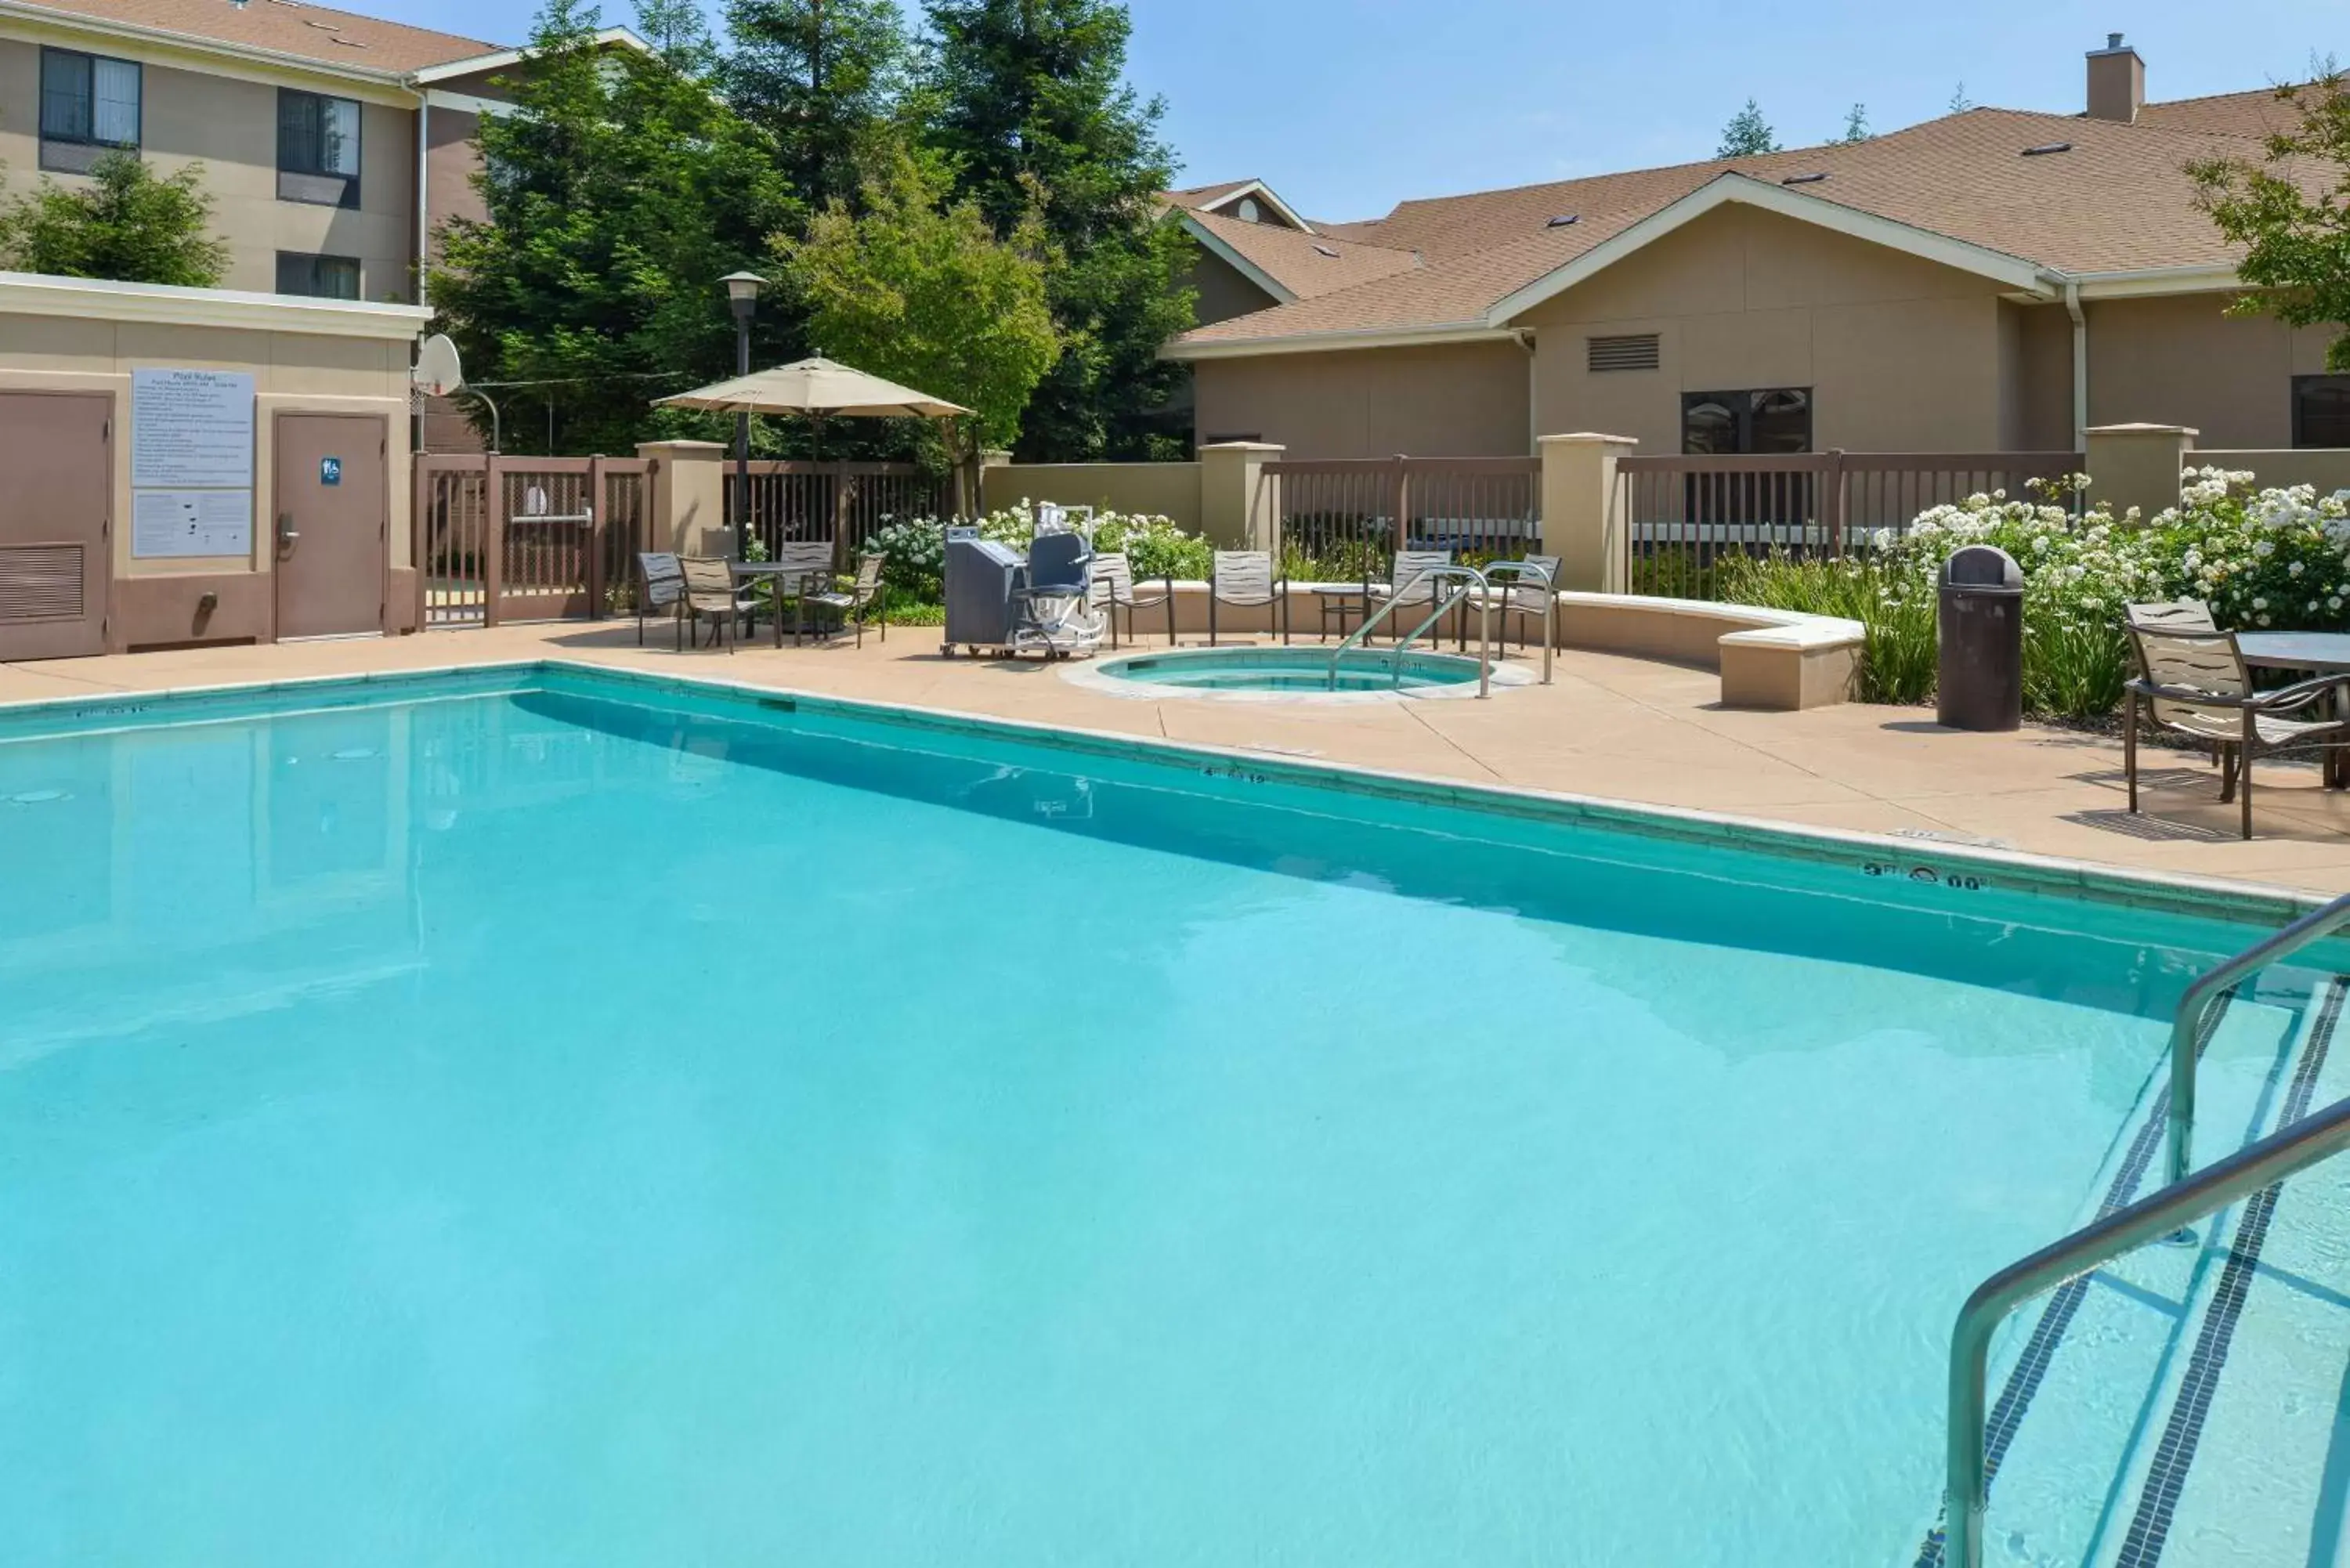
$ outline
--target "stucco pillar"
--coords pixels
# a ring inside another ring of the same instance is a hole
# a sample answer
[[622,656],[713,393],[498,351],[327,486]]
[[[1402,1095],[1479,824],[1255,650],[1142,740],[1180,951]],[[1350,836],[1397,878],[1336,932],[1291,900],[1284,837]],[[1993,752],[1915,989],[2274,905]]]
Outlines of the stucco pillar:
[[1012,504],[1017,499],[993,472],[1009,466],[1013,460],[1010,451],[1000,449],[983,449],[979,452],[980,493],[974,512],[983,513]]
[[722,443],[695,441],[667,441],[639,443],[636,453],[650,462],[649,533],[651,539],[672,551],[685,555],[724,556],[732,554],[724,509],[724,478],[729,449]]
[[1579,432],[1541,436],[1536,442],[1542,464],[1541,520],[1543,552],[1560,558],[1560,589],[1617,593],[1626,592],[1627,567],[1623,514],[1617,504],[1618,462],[1638,445],[1637,439],[1601,433]]
[[1264,464],[1281,460],[1286,449],[1281,444],[1235,441],[1200,447],[1200,514],[1202,533],[1214,544],[1224,548],[1274,549],[1279,511],[1278,477],[1263,474]]
[[2145,522],[2178,503],[2180,471],[2199,432],[2193,428],[2172,425],[2133,423],[2088,428],[2085,432],[2086,470],[2092,482],[2087,500],[2108,504],[2117,518],[2135,506]]

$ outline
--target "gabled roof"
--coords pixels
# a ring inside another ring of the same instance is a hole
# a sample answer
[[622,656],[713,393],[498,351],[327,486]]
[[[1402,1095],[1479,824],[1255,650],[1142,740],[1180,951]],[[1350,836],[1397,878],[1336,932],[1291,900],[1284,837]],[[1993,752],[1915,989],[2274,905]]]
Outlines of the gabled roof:
[[37,18],[47,14],[62,23],[97,23],[192,44],[315,61],[350,74],[400,76],[428,66],[494,53],[499,46],[474,39],[288,0],[6,0],[0,13]]
[[1202,245],[1278,301],[1284,302],[1326,294],[1420,265],[1419,258],[1412,252],[1333,239],[1294,229],[1247,222],[1204,210],[1181,212],[1180,223]]
[[[1168,352],[1184,358],[1347,346],[1361,341],[1501,334],[1510,315],[1534,302],[1546,278],[1565,288],[1721,201],[1743,201],[2000,277],[2019,289],[2042,274],[2054,280],[2161,276],[2164,289],[2226,286],[2235,257],[2196,207],[2185,164],[2213,154],[2258,155],[2257,144],[2241,136],[2001,109],[1976,109],[1857,142],[1405,202],[1379,221],[1325,225],[1325,237],[1420,253],[1425,265],[1200,327],[1175,340]],[[1719,181],[1715,193],[1694,205],[1676,207]],[[2026,157],[2024,150],[2062,145],[2066,151]]]
[[1279,215],[1288,226],[1311,234],[1315,228],[1260,179],[1251,179],[1165,192],[1161,199],[1167,206],[1197,213],[1220,212],[1236,206],[1243,197],[1253,196]]
[[2141,108],[2137,124],[2158,129],[2259,139],[2294,127],[2300,118],[2292,104],[2280,99],[2278,89],[2271,88],[2250,91],[2146,104]]

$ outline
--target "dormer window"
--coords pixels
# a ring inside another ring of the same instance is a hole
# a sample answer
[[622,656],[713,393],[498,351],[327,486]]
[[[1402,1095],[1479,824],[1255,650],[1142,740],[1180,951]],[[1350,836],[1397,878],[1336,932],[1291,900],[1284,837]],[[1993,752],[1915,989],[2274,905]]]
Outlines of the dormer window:
[[1244,196],[1237,203],[1234,210],[1236,216],[1242,221],[1253,223],[1262,223],[1263,210],[1253,196]]

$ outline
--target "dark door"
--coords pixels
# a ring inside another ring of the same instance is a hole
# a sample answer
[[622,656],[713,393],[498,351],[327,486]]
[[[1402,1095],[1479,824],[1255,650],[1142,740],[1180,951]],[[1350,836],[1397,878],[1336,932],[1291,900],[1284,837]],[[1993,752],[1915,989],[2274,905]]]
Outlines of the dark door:
[[0,660],[99,654],[105,651],[107,587],[110,574],[111,395],[100,393],[0,391]]
[[380,632],[383,625],[388,543],[387,421],[381,416],[287,412],[277,415],[274,428],[275,577],[276,634],[279,639]]

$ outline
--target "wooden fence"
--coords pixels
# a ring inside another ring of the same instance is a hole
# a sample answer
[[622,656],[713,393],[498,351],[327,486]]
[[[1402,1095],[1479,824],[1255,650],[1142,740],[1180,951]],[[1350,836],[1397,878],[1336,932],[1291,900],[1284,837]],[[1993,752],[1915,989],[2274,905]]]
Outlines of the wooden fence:
[[1294,572],[1311,572],[1335,578],[1383,578],[1397,549],[1450,549],[1464,558],[1518,557],[1536,548],[1540,536],[1540,460],[1534,458],[1399,458],[1270,462],[1263,464],[1253,504],[1252,533],[1271,540]]
[[[951,480],[930,475],[911,463],[767,460],[748,463],[750,535],[761,542],[771,558],[785,541],[829,541],[835,543],[837,559],[846,564],[876,529],[889,522],[944,515],[952,510]],[[726,518],[739,518],[736,468],[730,461],[724,471],[723,494]]]
[[414,558],[418,566],[421,628],[493,626],[507,621],[595,618],[632,606],[635,553],[648,547],[648,461],[637,458],[575,458],[433,454],[416,457],[412,493]]

